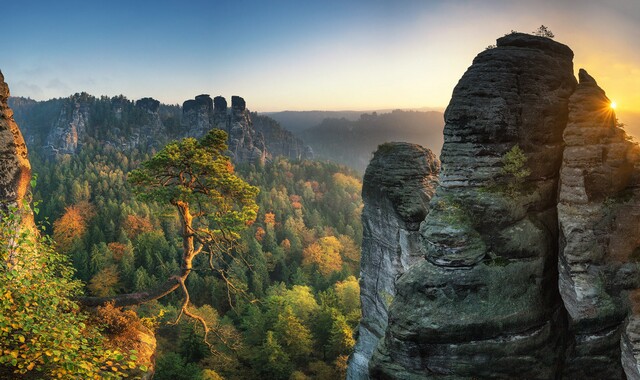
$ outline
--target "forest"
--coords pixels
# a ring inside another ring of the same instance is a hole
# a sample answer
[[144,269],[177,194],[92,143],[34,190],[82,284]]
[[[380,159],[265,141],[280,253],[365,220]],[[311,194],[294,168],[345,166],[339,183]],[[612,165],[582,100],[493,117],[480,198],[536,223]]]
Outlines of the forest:
[[[205,256],[195,258],[192,270],[185,283],[189,298],[189,311],[206,321],[206,327],[197,319],[182,316],[184,297],[181,292],[173,292],[162,298],[124,308],[108,304],[89,316],[73,312],[69,316],[101,320],[97,330],[114,329],[125,336],[140,324],[152,329],[158,341],[154,379],[235,379],[258,378],[283,379],[321,379],[344,378],[348,357],[355,342],[354,332],[360,317],[358,274],[362,229],[360,214],[362,209],[361,182],[355,172],[340,165],[310,160],[293,161],[277,157],[262,165],[229,162],[224,169],[240,181],[258,190],[254,196],[258,211],[236,230],[238,239],[220,249],[226,252],[214,258],[212,267]],[[52,155],[44,149],[30,149],[30,160],[34,171],[33,194],[35,218],[48,242],[45,248],[58,256],[64,276],[60,278],[74,289],[57,289],[62,297],[111,297],[145,291],[159,286],[181,269],[182,235],[179,212],[168,204],[137,190],[131,175],[164,151],[162,146],[131,146],[103,143],[113,129],[132,130],[145,119],[135,108],[124,106],[124,117],[115,119],[107,112],[92,112],[92,132],[74,154]],[[45,374],[70,373],[51,362],[36,360],[36,369]],[[93,99],[93,107],[98,110],[109,99]],[[125,354],[125,369],[127,347],[125,338],[117,348]],[[95,355],[119,357],[123,354],[107,351]],[[32,363],[26,360],[15,364],[23,370]],[[115,378],[127,373],[122,371],[106,371]],[[189,143],[196,139],[187,139],[167,145]],[[77,363],[70,359],[70,368]]]

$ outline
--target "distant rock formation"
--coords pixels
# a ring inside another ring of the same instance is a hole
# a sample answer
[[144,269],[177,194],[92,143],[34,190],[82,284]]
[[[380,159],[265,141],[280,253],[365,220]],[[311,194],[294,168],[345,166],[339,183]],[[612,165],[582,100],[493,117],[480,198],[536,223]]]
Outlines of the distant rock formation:
[[91,103],[94,98],[86,93],[76,94],[69,98],[64,104],[57,119],[54,123],[47,139],[47,146],[56,154],[68,154],[75,153],[78,147],[82,142],[87,132],[87,128],[89,124],[90,110]]
[[213,122],[212,118],[213,108],[213,102],[208,94],[203,94],[195,97],[195,99],[185,101],[183,104],[183,123],[187,126],[188,130],[187,135],[192,137],[199,138],[205,135],[212,127]]
[[[28,157],[27,148],[20,130],[15,122],[13,118],[13,112],[7,103],[10,94],[8,85],[5,83],[3,74],[0,71],[0,210],[7,211],[9,207],[21,206],[30,186],[31,174],[31,167]],[[29,213],[23,215],[22,225],[30,229],[34,229],[33,219],[33,215]]]
[[262,164],[268,159],[278,156],[282,156],[293,159],[310,158],[302,142],[271,119],[250,113],[243,98],[238,96],[232,96],[231,108],[228,108],[226,98],[218,96],[212,100],[208,94],[198,95],[194,100],[185,101],[183,105],[183,123],[185,127],[185,136],[201,137],[211,129],[216,128],[224,130],[228,133],[229,138],[228,142],[229,150],[235,162],[246,162]]
[[417,145],[405,143],[386,143],[379,147],[365,173],[363,183],[363,191],[364,209],[362,214],[363,230],[363,240],[360,281],[362,306],[362,320],[359,326],[357,344],[349,364],[347,379],[368,379],[368,363],[379,339],[383,336],[387,326],[388,308],[396,293],[395,280],[417,261],[425,259],[419,248],[420,243],[419,224],[427,216],[429,202],[435,191],[440,165],[438,158],[429,150]]
[[570,99],[568,124],[564,132],[565,145],[558,209],[561,237],[559,265],[559,287],[569,318],[569,349],[564,375],[582,378],[622,378],[623,366],[630,378],[640,378],[639,363],[640,343],[637,338],[640,309],[640,279],[638,269],[640,258],[640,147],[631,141],[623,130],[617,126],[615,115],[604,92],[584,70],[579,71],[580,82]]
[[151,114],[157,114],[159,110],[160,104],[158,100],[148,97],[137,100],[135,103],[135,106],[146,111]]

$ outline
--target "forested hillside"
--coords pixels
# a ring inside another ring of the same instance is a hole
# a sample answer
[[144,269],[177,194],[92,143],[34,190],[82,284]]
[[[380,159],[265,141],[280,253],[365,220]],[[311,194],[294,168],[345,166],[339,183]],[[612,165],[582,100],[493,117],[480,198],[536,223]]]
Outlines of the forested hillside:
[[360,173],[364,173],[365,169],[378,145],[391,141],[415,143],[426,147],[439,154],[443,141],[442,133],[444,124],[442,113],[434,111],[429,112],[407,111],[396,110],[389,113],[364,113],[356,121],[345,118],[327,118],[317,125],[299,132],[299,136],[312,148],[314,153],[317,158],[329,160],[343,164],[355,169]]
[[[274,379],[303,378],[327,379],[344,377],[347,358],[354,344],[353,332],[360,317],[358,275],[362,229],[360,218],[362,203],[360,196],[361,183],[356,174],[335,164],[277,158],[262,165],[238,164],[234,171],[247,182],[259,188],[257,220],[241,234],[240,243],[228,252],[234,259],[218,259],[212,271],[205,257],[198,257],[186,284],[189,290],[191,309],[206,320],[213,331],[204,342],[202,327],[187,318],[174,325],[183,299],[179,292],[133,308],[143,320],[156,328],[159,347],[155,379],[211,379],[218,375],[226,379],[267,378]],[[52,155],[45,149],[30,149],[33,171],[39,176],[33,197],[40,202],[36,218],[54,239],[56,249],[72,260],[76,278],[84,281],[86,294],[94,296],[109,296],[146,290],[160,284],[180,269],[181,235],[178,214],[166,204],[144,201],[134,195],[127,175],[156,153],[156,147],[105,144],[101,138],[92,133],[78,147],[76,153]],[[122,130],[136,130],[138,119],[130,118],[125,108],[120,119],[109,119],[109,113],[92,117],[91,125],[101,126],[117,122]],[[28,134],[34,144],[43,139],[36,134]],[[117,136],[105,128],[105,136]],[[24,120],[30,127],[37,124]]]

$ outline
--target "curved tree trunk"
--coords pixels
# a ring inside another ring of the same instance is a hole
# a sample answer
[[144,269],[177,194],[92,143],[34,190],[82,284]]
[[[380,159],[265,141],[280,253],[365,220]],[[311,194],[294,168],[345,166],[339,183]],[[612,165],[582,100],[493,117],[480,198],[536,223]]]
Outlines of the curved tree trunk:
[[178,202],[174,205],[178,208],[182,226],[183,246],[183,251],[180,272],[170,277],[162,284],[156,288],[141,292],[102,297],[78,297],[77,301],[85,306],[91,307],[95,307],[103,305],[107,303],[113,302],[115,307],[131,306],[141,304],[164,297],[179,288],[189,275],[192,269],[192,263],[193,259],[198,253],[194,247],[194,238],[192,225],[193,217],[190,212],[189,204],[184,202]]

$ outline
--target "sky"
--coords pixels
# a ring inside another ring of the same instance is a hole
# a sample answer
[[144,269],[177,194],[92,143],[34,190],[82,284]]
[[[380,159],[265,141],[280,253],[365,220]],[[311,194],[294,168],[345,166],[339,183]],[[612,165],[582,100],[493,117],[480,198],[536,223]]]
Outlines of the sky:
[[183,0],[37,1],[6,1],[2,6],[0,67],[14,95],[42,100],[85,91],[97,96],[123,94],[133,100],[148,96],[170,104],[178,104],[199,94],[243,96],[251,110],[263,112],[289,110],[363,110],[431,107],[442,110],[448,104],[454,86],[478,53],[511,30],[531,32],[543,24],[553,31],[556,40],[573,48],[575,70],[584,67],[618,105],[618,114],[640,115],[640,0],[557,0],[553,1],[485,0],[468,1],[392,0],[267,0],[191,1]]

